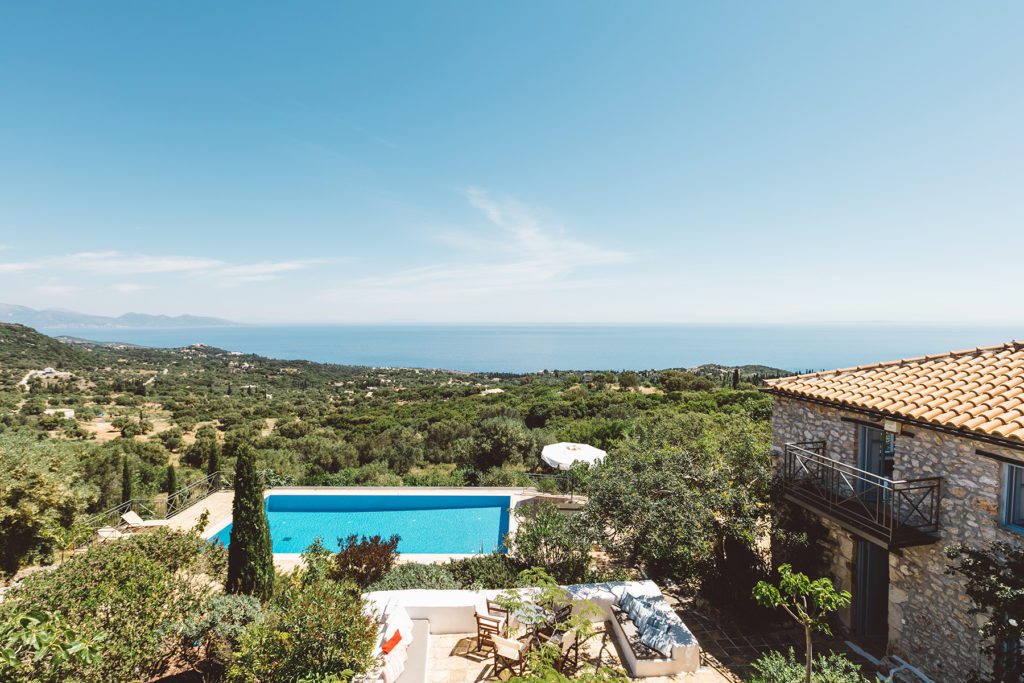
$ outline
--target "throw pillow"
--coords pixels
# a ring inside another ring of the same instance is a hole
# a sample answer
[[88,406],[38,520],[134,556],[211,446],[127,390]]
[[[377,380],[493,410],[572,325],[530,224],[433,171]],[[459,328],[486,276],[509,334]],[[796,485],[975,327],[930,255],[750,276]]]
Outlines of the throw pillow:
[[640,643],[645,646],[667,658],[671,657],[671,639],[668,633],[663,629],[648,629],[641,634]]
[[384,643],[382,647],[382,652],[385,654],[389,654],[398,644],[401,640],[401,633],[396,630],[389,640]]

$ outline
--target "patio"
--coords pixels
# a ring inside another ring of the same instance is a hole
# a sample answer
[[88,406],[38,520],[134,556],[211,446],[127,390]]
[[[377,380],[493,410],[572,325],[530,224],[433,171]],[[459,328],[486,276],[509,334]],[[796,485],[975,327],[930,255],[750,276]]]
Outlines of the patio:
[[[688,683],[743,683],[753,672],[751,664],[764,653],[772,650],[785,651],[794,646],[799,658],[802,650],[798,645],[803,635],[797,628],[763,629],[743,629],[734,624],[726,625],[690,607],[682,607],[677,611],[701,642],[701,665],[695,673],[635,679],[651,683],[678,681]],[[476,652],[476,633],[430,635],[427,683],[448,683],[493,680],[493,657],[488,647]],[[601,666],[622,668],[621,653],[605,624],[588,644],[586,652],[581,651],[579,672],[592,671]],[[867,675],[875,670],[873,664],[849,649],[840,638],[815,637],[815,651],[823,653],[830,650],[845,652]]]
[[[494,658],[488,647],[476,652],[476,634],[431,635],[428,659],[428,683],[448,683],[496,680],[493,675]],[[622,668],[621,655],[614,639],[605,629],[607,622],[588,643],[587,651],[581,651],[578,672],[593,671],[602,666]],[[724,683],[731,680],[710,667],[701,666],[698,672],[636,679],[651,683],[665,683],[677,681],[689,683]],[[508,678],[508,674],[503,673],[503,678]]]

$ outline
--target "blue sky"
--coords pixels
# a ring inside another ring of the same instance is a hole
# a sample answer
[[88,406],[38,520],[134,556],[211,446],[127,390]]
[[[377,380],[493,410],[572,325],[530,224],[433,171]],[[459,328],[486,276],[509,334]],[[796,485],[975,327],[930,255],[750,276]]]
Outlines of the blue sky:
[[4,3],[0,9],[0,301],[113,315],[129,311],[217,315],[243,321],[317,322],[717,322],[903,320],[968,322],[1023,321],[1024,191],[1024,3],[475,2],[388,3]]

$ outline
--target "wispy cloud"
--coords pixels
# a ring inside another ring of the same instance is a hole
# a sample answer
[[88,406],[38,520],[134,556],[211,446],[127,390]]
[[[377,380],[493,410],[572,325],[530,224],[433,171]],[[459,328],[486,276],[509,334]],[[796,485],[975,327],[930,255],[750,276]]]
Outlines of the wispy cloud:
[[133,283],[117,283],[112,286],[112,289],[120,293],[133,293],[145,290],[151,288],[144,285]]
[[[329,259],[263,261],[252,263],[230,263],[216,258],[170,255],[132,254],[111,250],[107,251],[80,252],[66,255],[45,257],[35,260],[18,262],[0,263],[0,274],[42,269],[67,275],[78,273],[92,277],[101,276],[121,277],[126,276],[178,275],[185,277],[196,277],[207,278],[215,284],[227,286],[277,279],[288,273],[309,269],[336,261]],[[126,293],[138,291],[146,286],[136,283],[115,283],[112,287],[115,291]]]
[[[556,285],[568,286],[582,271],[629,261],[633,256],[628,252],[601,247],[568,236],[558,221],[542,210],[511,199],[496,199],[480,188],[471,187],[464,191],[467,202],[485,218],[486,232],[448,232],[437,236],[438,240],[455,250],[458,259],[362,278],[354,283],[358,288],[385,290],[428,287],[436,292],[472,290],[478,291],[520,291]],[[599,280],[589,279],[589,286],[595,286]]]
[[37,264],[29,262],[9,262],[7,263],[0,263],[0,273],[8,273],[21,272],[34,269],[39,267]]
[[214,269],[226,266],[224,262],[216,259],[172,256],[156,256],[141,254],[126,254],[116,251],[84,252],[48,259],[46,265],[60,268],[64,270],[113,275],[128,275],[185,272],[194,272]]

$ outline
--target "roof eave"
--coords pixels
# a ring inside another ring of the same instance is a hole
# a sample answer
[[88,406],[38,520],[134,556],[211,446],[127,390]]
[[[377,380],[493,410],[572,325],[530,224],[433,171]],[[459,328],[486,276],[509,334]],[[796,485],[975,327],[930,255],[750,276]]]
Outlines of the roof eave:
[[828,406],[878,418],[897,421],[902,424],[908,424],[931,430],[1017,450],[1024,451],[1024,442],[1013,439],[1008,439],[969,429],[948,426],[884,411],[858,406],[840,401],[812,397],[768,386],[765,391],[773,395],[815,404]]

